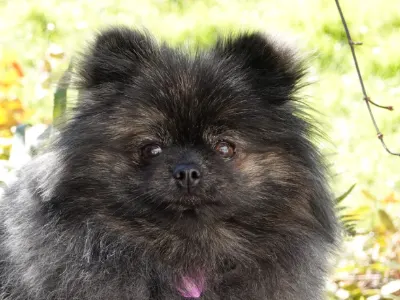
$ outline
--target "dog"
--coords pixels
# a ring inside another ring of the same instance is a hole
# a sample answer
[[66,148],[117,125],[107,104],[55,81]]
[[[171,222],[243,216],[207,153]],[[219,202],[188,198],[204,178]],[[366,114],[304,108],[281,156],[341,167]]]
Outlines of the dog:
[[5,191],[0,208],[0,275],[1,300],[167,300],[190,299],[219,300],[319,300],[324,298],[325,279],[329,270],[329,258],[338,242],[338,224],[335,214],[332,194],[327,181],[327,169],[322,156],[312,141],[316,127],[300,94],[305,72],[304,62],[290,49],[269,36],[256,32],[246,32],[224,36],[208,49],[189,52],[157,41],[148,32],[122,27],[113,27],[100,32],[76,65],[75,85],[80,93],[71,117],[49,147],[22,170],[19,179]]

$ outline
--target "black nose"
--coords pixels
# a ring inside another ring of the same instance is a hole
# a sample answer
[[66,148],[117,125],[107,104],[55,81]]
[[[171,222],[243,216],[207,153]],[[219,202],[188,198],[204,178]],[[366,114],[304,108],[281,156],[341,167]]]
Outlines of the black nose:
[[179,187],[187,188],[189,191],[193,188],[199,184],[201,177],[201,173],[199,167],[194,164],[178,164],[175,168],[173,172],[173,176],[177,183]]

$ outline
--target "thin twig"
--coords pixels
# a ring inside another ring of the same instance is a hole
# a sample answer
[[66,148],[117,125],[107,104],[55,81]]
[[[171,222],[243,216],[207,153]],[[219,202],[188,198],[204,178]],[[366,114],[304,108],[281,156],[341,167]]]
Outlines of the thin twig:
[[345,18],[339,3],[339,0],[335,0],[341,19],[343,25],[346,33],[347,38],[352,54],[353,59],[358,76],[364,98],[363,98],[366,104],[372,121],[374,126],[377,133],[377,136],[381,142],[383,147],[389,154],[393,155],[400,156],[400,153],[392,152],[387,146],[384,141],[383,135],[380,130],[375,119],[374,115],[372,111],[371,104],[377,107],[385,109],[392,111],[394,107],[390,106],[382,106],[373,102],[367,94],[363,79],[360,70],[356,55],[354,46],[363,44],[360,42],[354,42],[351,37]]

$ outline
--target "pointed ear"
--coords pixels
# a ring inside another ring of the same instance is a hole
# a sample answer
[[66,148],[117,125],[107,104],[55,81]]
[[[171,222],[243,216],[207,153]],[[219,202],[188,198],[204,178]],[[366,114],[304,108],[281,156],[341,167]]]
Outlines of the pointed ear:
[[247,33],[236,36],[232,36],[218,41],[215,47],[215,51],[221,56],[238,65],[245,73],[252,87],[258,93],[270,103],[281,104],[292,98],[293,94],[299,86],[300,81],[304,75],[304,69],[296,56],[294,51],[270,38],[259,33]]
[[122,83],[127,82],[137,75],[141,65],[155,55],[156,46],[152,38],[149,34],[123,27],[114,27],[101,32],[97,35],[94,42],[90,47],[88,52],[84,54],[81,60],[78,64],[78,85],[84,88],[88,88],[106,83],[114,83],[112,82]]

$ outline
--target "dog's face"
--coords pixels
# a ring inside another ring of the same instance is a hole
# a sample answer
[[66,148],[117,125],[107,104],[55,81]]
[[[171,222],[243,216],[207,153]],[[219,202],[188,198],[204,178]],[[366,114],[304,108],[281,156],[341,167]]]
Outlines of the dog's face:
[[80,191],[80,206],[103,215],[127,219],[141,217],[149,219],[164,217],[182,222],[184,216],[209,223],[237,218],[247,224],[251,218],[251,226],[279,226],[279,222],[293,224],[300,220],[304,223],[325,222],[322,216],[315,216],[317,210],[323,210],[313,200],[316,194],[325,192],[319,182],[324,182],[318,169],[316,152],[308,140],[309,126],[301,117],[293,96],[302,73],[288,50],[276,48],[273,42],[257,34],[242,35],[219,42],[207,52],[190,56],[163,45],[159,46],[146,35],[125,29],[114,29],[99,35],[89,55],[84,57],[80,70],[82,92],[75,117],[67,127],[61,142],[66,151],[67,171],[74,174],[63,185]]

